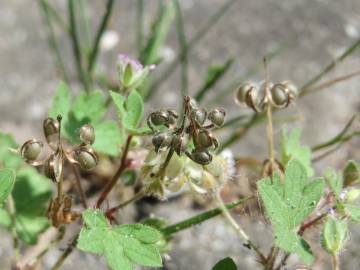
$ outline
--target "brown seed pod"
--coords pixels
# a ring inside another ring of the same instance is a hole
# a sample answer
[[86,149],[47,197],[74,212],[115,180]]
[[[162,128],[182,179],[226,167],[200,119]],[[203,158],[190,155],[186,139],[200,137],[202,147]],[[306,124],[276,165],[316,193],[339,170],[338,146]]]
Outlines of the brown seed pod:
[[44,166],[44,174],[49,178],[55,182],[59,182],[60,178],[62,177],[63,169],[63,159],[61,154],[60,153],[56,153],[51,155],[50,155],[48,159],[45,161]]
[[26,162],[31,163],[36,160],[41,152],[43,147],[43,143],[41,141],[34,139],[30,139],[24,143],[20,149],[20,152],[22,157],[25,161]]
[[253,89],[254,87],[253,83],[249,82],[244,82],[246,83],[241,84],[238,89],[235,93],[235,97],[234,98],[236,103],[239,104],[245,103],[246,99],[247,93]]
[[260,92],[259,88],[254,86],[246,93],[245,99],[245,103],[248,107],[252,109],[256,112],[261,112],[261,110],[259,107],[262,99],[259,92]]
[[216,127],[219,127],[223,125],[225,120],[226,113],[224,109],[222,108],[216,108],[210,111],[208,118]]
[[213,134],[208,131],[203,129],[204,130],[200,130],[197,134],[194,135],[194,144],[199,147],[202,148],[208,148],[212,146],[214,146],[216,149],[218,146],[218,142],[214,136],[213,135]]
[[98,157],[96,153],[92,148],[86,147],[79,147],[79,148],[75,150],[75,156],[74,154],[75,159],[79,165],[81,169],[86,170],[90,170],[94,168],[95,168],[98,163]]
[[154,135],[152,139],[152,142],[155,148],[155,152],[158,152],[160,148],[164,148],[169,146],[171,144],[172,138],[169,134],[165,133],[161,133]]
[[274,107],[281,108],[287,107],[290,103],[291,99],[290,93],[286,86],[280,83],[278,84],[276,84],[270,89],[271,97],[272,104]]
[[56,120],[50,117],[48,118],[46,118],[43,122],[43,131],[47,142],[52,149],[56,149],[57,145],[58,136],[60,131],[60,126],[59,121]]
[[212,156],[206,149],[200,148],[194,148],[191,153],[187,152],[186,153],[187,156],[192,160],[197,163],[201,165],[206,165],[210,164],[212,160]]
[[190,116],[192,120],[196,122],[200,126],[204,124],[205,121],[207,116],[207,112],[206,110],[202,108],[200,109],[196,108],[191,111],[191,115]]
[[82,126],[79,133],[80,135],[80,139],[84,144],[88,144],[90,145],[94,143],[95,139],[95,131],[92,125],[88,124],[87,124],[83,126]]

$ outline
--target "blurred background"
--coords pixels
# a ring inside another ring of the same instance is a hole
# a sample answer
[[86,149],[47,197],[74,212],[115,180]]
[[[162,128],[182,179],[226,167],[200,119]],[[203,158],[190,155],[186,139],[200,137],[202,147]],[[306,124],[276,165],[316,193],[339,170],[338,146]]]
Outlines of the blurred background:
[[[261,81],[264,77],[262,58],[268,55],[270,79],[275,82],[291,79],[299,88],[320,72],[330,63],[360,39],[360,0],[232,0],[180,0],[187,54],[188,92],[194,96],[203,85],[209,66],[229,64],[226,72],[202,98],[201,104],[208,108],[215,104],[227,108],[229,120],[248,111],[237,106],[233,100],[233,93],[240,82],[248,79]],[[0,6],[0,103],[0,132],[12,133],[18,142],[41,135],[41,123],[51,105],[56,86],[64,77],[51,42],[51,37],[56,38],[59,56],[67,72],[67,79],[75,93],[84,87],[78,78],[73,50],[69,35],[59,21],[54,19],[49,29],[44,1],[24,0],[2,0]],[[353,115],[360,113],[360,77],[355,77],[299,99],[285,111],[275,115],[275,135],[279,137],[282,126],[300,126],[303,131],[303,143],[311,146],[328,140],[338,134]],[[103,90],[116,87],[116,62],[118,53],[125,53],[135,58],[139,57],[139,41],[146,43],[152,31],[151,27],[159,14],[159,0],[145,0],[140,11],[138,0],[118,0],[113,2],[113,9],[106,28],[99,43],[99,51],[95,69],[97,76],[95,86]],[[240,269],[258,269],[253,256],[241,243],[234,232],[219,217],[176,235],[164,269],[175,270],[208,270],[221,258],[231,256],[238,264]],[[147,112],[159,107],[178,107],[182,91],[181,49],[176,19],[168,23],[169,30],[157,54],[162,60],[152,75],[156,87],[146,105]],[[172,223],[201,212],[204,206],[197,206],[190,195],[167,202],[141,202],[138,206],[146,212],[169,219]],[[77,12],[83,47],[92,42],[106,10],[106,0],[91,1],[79,0]],[[234,156],[262,160],[267,156],[265,129],[263,124],[253,128],[240,140],[230,146]],[[342,168],[348,159],[360,160],[360,138],[354,138],[335,152],[315,164],[318,174],[323,173],[327,167]],[[262,218],[257,218],[239,213],[237,217],[254,240],[265,248],[271,239],[271,231]],[[360,71],[360,49],[354,51],[323,77],[322,82]],[[351,227],[351,242],[341,258],[343,270],[356,270],[359,265],[360,228]],[[106,269],[104,262],[97,257],[75,251],[61,269]],[[7,233],[0,231],[0,269],[8,269],[11,240]],[[241,188],[249,176],[243,171],[233,182],[228,201],[244,192]],[[67,0],[52,0],[51,4],[64,21],[68,21]],[[329,269],[330,258],[324,254],[318,258],[313,269]],[[45,258],[44,267],[52,265],[62,250],[53,250]],[[301,269],[296,258],[292,258],[287,269]],[[223,130],[220,134],[225,140],[238,126]],[[136,217],[136,209],[130,207],[127,213],[129,220]],[[139,35],[139,13],[142,17],[142,39]],[[354,124],[354,129],[360,129],[358,118]],[[65,239],[59,248],[67,247]],[[88,22],[88,26],[80,26],[83,21]],[[172,68],[170,76],[163,76]],[[314,248],[320,250],[319,245],[315,243]]]

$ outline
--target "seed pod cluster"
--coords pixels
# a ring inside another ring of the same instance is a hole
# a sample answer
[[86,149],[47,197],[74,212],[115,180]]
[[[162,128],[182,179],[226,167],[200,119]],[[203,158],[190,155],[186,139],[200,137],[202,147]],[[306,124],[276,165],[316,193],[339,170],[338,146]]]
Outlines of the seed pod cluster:
[[[264,82],[260,84],[256,84],[251,82],[247,82],[239,86],[239,87],[235,94],[235,101],[239,104],[244,104],[248,107],[252,109],[256,112],[261,112],[269,105],[276,108],[284,108],[288,106],[294,99],[298,95],[298,90],[292,82],[288,81],[282,81],[284,82],[274,84],[270,83],[266,86]],[[265,86],[266,87],[269,87],[269,95],[266,94]]]
[[[208,112],[205,108],[199,107],[195,100],[191,99],[188,95],[184,99],[184,105],[182,115],[180,118],[177,112],[173,110],[163,110],[163,109],[153,112],[148,116],[147,121],[149,128],[155,133],[152,140],[156,153],[164,149],[168,149],[178,154],[179,156],[184,153],[195,162],[202,165],[207,165],[213,160],[209,150],[218,148],[218,141],[210,131],[212,128],[220,127],[224,124],[226,113],[223,108],[215,108]],[[190,142],[194,146],[193,149],[187,149],[187,144]]]

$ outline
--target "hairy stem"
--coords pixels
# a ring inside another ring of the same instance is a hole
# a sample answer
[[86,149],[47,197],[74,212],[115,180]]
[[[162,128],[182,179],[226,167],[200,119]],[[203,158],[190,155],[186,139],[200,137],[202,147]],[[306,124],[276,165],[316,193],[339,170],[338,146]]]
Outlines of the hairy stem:
[[96,203],[96,208],[100,208],[100,207],[107,197],[110,192],[113,188],[117,182],[119,178],[127,167],[127,156],[132,138],[132,135],[128,135],[124,149],[121,160],[120,165],[118,169],[112,178],[105,187],[103,191],[100,195],[99,198]]
[[20,252],[18,236],[16,228],[16,212],[15,203],[12,195],[10,194],[7,201],[8,210],[10,215],[11,221],[11,230],[13,245],[14,256],[15,260],[15,265],[20,258]]
[[148,189],[144,188],[141,190],[132,197],[129,199],[125,201],[114,207],[110,208],[107,212],[107,214],[112,214],[118,210],[123,208],[131,203],[138,201],[145,197],[147,194],[147,190]]
[[225,205],[221,197],[220,192],[219,190],[214,197],[225,218],[229,223],[235,230],[240,237],[244,242],[244,246],[248,247],[249,249],[253,249],[256,253],[258,255],[259,259],[262,264],[266,263],[266,257],[254,243],[253,243],[245,232],[235,220],[234,220],[229,211]]
[[73,251],[77,241],[79,234],[79,232],[74,238],[73,240],[64,251],[62,254],[55,263],[53,267],[49,270],[59,270],[60,268],[63,264],[67,258],[72,252]]

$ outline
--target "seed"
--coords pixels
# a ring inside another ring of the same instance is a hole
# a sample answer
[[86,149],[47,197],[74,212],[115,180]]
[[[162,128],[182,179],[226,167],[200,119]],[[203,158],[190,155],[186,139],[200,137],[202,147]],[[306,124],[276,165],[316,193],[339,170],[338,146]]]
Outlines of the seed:
[[85,124],[87,125],[82,126],[80,130],[80,139],[83,143],[92,145],[95,140],[95,132],[93,126],[89,124]]
[[165,133],[160,133],[154,136],[153,137],[152,142],[155,148],[155,150],[157,153],[159,149],[162,148],[166,147],[170,145],[172,139],[171,136]]
[[42,142],[35,139],[31,139],[31,140],[26,141],[22,146],[20,150],[21,154],[24,159],[28,161],[32,161],[36,160],[40,153],[43,147],[43,143]]
[[49,156],[49,158],[45,161],[44,166],[44,172],[45,176],[46,176],[55,182],[58,182],[60,177],[62,173],[63,166],[62,159],[61,155],[57,154],[53,154]]
[[195,162],[201,165],[208,165],[212,160],[212,155],[205,149],[199,148],[195,148],[192,152],[190,156],[189,153],[187,153],[188,157],[192,159]]
[[82,147],[80,149],[76,150],[75,154],[75,158],[79,164],[80,167],[85,170],[90,170],[96,167],[96,166],[98,162],[98,158],[94,150],[90,148]]
[[213,145],[213,141],[212,136],[209,132],[205,130],[201,130],[195,137],[195,144],[201,147],[206,148],[211,147]]
[[59,130],[59,122],[56,120],[50,117],[48,118],[46,118],[43,123],[43,129],[45,137],[48,138],[53,135],[58,134]]
[[287,91],[285,86],[282,84],[277,84],[273,86],[270,91],[271,93],[271,97],[275,105],[280,107],[285,106],[288,104],[289,100],[289,94],[285,91]]
[[238,89],[235,94],[235,102],[239,104],[244,103],[246,99],[246,96],[249,91],[254,88],[253,84],[251,82],[247,82],[243,84],[238,88]]
[[222,126],[225,120],[226,113],[224,109],[222,108],[214,108],[209,114],[208,119],[217,127],[218,127]]
[[191,117],[194,121],[200,125],[203,125],[206,119],[207,115],[207,113],[205,109],[193,109],[191,112]]
[[159,110],[161,111],[153,112],[150,116],[152,124],[156,126],[167,124],[166,123],[169,117],[168,113],[165,111]]

